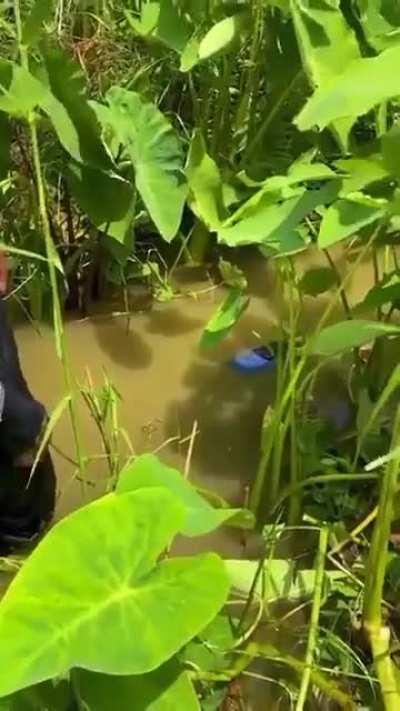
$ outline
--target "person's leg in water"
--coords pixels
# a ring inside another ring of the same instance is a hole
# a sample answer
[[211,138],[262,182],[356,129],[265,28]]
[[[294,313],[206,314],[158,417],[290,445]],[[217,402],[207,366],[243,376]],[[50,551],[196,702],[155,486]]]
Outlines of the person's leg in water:
[[[2,408],[0,426],[0,541],[6,537],[32,537],[50,520],[54,509],[55,497],[55,474],[47,451],[32,477],[31,470],[37,446],[46,418],[45,409],[31,394],[22,373],[16,344],[12,330],[8,320],[6,304],[0,296],[0,375]],[[2,263],[0,254],[0,291],[5,292],[4,278],[2,279]]]

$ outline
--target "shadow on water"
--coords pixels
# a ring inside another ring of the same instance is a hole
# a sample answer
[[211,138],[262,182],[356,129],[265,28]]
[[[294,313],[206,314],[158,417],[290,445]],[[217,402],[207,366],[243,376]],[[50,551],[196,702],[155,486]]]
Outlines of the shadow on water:
[[267,403],[272,400],[274,388],[274,377],[269,374],[248,375],[236,372],[226,363],[212,363],[196,359],[186,372],[184,382],[188,395],[185,399],[171,401],[166,408],[165,426],[168,437],[176,434],[177,426],[184,432],[187,425],[197,419],[199,432],[193,454],[192,464],[194,472],[199,472],[203,482],[215,485],[218,480],[223,480],[221,493],[235,499],[237,503],[243,503],[244,488],[252,479],[257,466],[259,454],[259,438],[262,419]]
[[109,318],[99,319],[97,318],[92,321],[94,327],[93,331],[101,348],[113,362],[133,370],[145,369],[152,363],[152,350],[138,330],[135,330],[134,321],[130,321],[129,328],[126,318]]
[[146,323],[145,328],[148,333],[152,334],[161,335],[172,338],[178,335],[183,335],[202,328],[204,325],[204,321],[198,318],[193,318],[186,313],[181,311],[176,306],[172,306],[165,310],[155,308],[146,314]]

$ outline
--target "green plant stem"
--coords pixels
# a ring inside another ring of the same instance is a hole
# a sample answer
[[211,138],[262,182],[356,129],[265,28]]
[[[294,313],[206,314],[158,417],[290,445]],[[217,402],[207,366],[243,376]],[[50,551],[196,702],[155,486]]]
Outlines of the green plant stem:
[[[363,624],[369,638],[379,681],[386,711],[397,711],[400,706],[400,695],[397,689],[394,669],[390,654],[390,629],[382,624],[382,603],[387,561],[387,553],[392,521],[394,512],[394,502],[398,489],[398,478],[400,467],[400,448],[398,454],[388,462],[382,477],[377,515],[374,526],[365,576],[366,581],[365,588],[363,616]],[[396,413],[391,446],[392,451],[400,447],[400,405]]]
[[[65,387],[71,398],[68,405],[75,444],[80,476],[83,478],[85,473],[85,459],[83,455],[75,406],[70,368],[58,289],[57,272],[56,265],[58,258],[52,238],[47,208],[44,182],[41,164],[35,112],[31,112],[28,119],[31,140],[33,164],[37,195],[39,214],[44,237],[47,260],[48,264],[53,306],[53,316],[57,353],[62,363]],[[14,0],[14,11],[21,66],[29,70],[27,50],[22,41],[22,24],[19,0]]]
[[315,585],[308,638],[304,669],[302,675],[300,689],[295,711],[303,711],[306,701],[311,680],[315,651],[318,643],[320,610],[323,597],[323,587],[326,555],[328,544],[328,537],[329,531],[327,526],[323,526],[320,532],[319,544],[315,568]]
[[[273,448],[274,439],[278,431],[279,425],[306,365],[308,358],[312,351],[313,345],[329,318],[340,296],[342,290],[350,280],[354,273],[365,257],[378,235],[383,223],[379,223],[370,236],[354,263],[345,276],[340,287],[336,290],[321,317],[311,337],[306,341],[302,355],[298,362],[294,372],[288,383],[284,392],[277,402],[277,406],[274,411],[273,421],[271,425],[271,432],[268,445],[263,450],[255,481],[250,496],[250,508],[257,516],[260,512],[260,508],[267,468]],[[275,502],[270,500],[269,511],[273,507]]]
[[336,282],[340,290],[340,298],[342,302],[343,308],[345,312],[348,319],[352,319],[351,309],[345,292],[342,286],[340,273],[339,272],[334,261],[329,252],[328,249],[324,249],[323,251],[328,262],[335,276]]
[[[299,520],[301,508],[302,495],[302,489],[297,487],[299,482],[300,468],[300,460],[298,456],[297,428],[296,405],[296,391],[295,391],[289,405],[290,437],[290,482],[293,489],[293,494],[290,498],[289,505],[288,521],[289,525],[295,525]],[[289,377],[292,378],[295,371],[296,363],[296,340],[298,320],[299,313],[296,309],[295,299],[296,297],[294,285],[295,274],[293,265],[290,263],[289,300],[289,351],[288,355],[289,369]],[[282,434],[283,439],[285,436],[285,430]]]

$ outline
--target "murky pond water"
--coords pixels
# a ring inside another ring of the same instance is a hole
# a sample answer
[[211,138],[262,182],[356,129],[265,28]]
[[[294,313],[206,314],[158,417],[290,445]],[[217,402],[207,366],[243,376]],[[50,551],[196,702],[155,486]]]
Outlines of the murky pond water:
[[[259,431],[262,415],[273,394],[274,374],[245,375],[235,372],[228,363],[236,349],[267,342],[275,335],[282,312],[282,295],[276,284],[271,267],[251,253],[241,261],[249,280],[251,304],[231,337],[214,351],[200,351],[198,344],[204,325],[223,296],[220,290],[207,290],[205,282],[189,284],[191,295],[182,295],[168,304],[155,304],[151,310],[133,313],[128,322],[127,316],[110,313],[111,304],[101,305],[102,312],[84,320],[71,320],[66,329],[74,376],[83,383],[87,368],[96,387],[103,385],[105,372],[121,395],[120,422],[127,432],[137,453],[162,449],[162,458],[182,469],[187,453],[187,444],[179,445],[176,440],[189,436],[196,419],[199,431],[194,448],[190,476],[203,486],[211,488],[235,503],[244,503],[247,485],[252,481],[258,461]],[[54,343],[50,330],[42,327],[39,333],[27,324],[16,331],[24,371],[33,393],[52,411],[65,392],[60,366],[55,355]],[[88,475],[91,483],[85,489],[73,478],[74,468],[67,460],[54,453],[59,485],[58,518],[88,499],[103,492],[106,486],[105,466],[101,459],[92,462]],[[79,408],[80,430],[86,453],[94,456],[102,454],[100,437],[83,401]],[[70,457],[74,457],[74,446],[69,420],[66,414],[56,427],[53,439],[56,447]],[[357,301],[370,285],[372,275],[370,265],[365,265],[349,289],[350,300]],[[323,300],[307,299],[304,328],[312,325],[323,307]],[[319,262],[320,256],[299,260],[299,269]]]

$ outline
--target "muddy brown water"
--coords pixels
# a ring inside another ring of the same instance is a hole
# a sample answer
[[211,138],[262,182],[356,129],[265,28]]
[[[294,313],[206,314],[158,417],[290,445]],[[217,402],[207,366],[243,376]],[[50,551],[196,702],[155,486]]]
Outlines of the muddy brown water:
[[[95,386],[102,386],[104,371],[122,396],[119,411],[120,423],[129,435],[136,453],[158,451],[164,461],[183,470],[187,454],[188,443],[180,445],[176,441],[190,435],[195,420],[199,429],[194,448],[189,475],[194,482],[216,491],[234,504],[243,504],[248,486],[255,476],[259,454],[259,434],[263,414],[274,393],[274,375],[270,373],[254,375],[239,374],[229,366],[229,360],[238,349],[268,342],[276,336],[284,312],[281,293],[276,282],[273,269],[251,252],[242,257],[241,264],[247,274],[251,296],[250,306],[231,336],[213,352],[199,350],[199,340],[205,324],[224,295],[222,289],[210,289],[208,283],[183,280],[182,295],[167,304],[155,304],[151,310],[132,313],[130,319],[119,313],[114,303],[101,304],[89,319],[68,321],[66,332],[74,376],[82,383],[88,368]],[[50,330],[42,326],[39,333],[27,324],[16,329],[23,368],[33,393],[52,411],[65,393],[60,365],[55,354],[54,341]],[[74,476],[74,466],[57,453],[53,453],[58,479],[58,498],[56,518],[62,517],[82,504],[106,491],[108,482],[104,459],[92,460],[88,475],[91,484],[84,489]],[[177,544],[177,552],[194,552],[213,548],[226,557],[244,556],[240,535],[227,529],[209,536]],[[95,457],[103,453],[99,435],[84,403],[79,403],[79,425],[85,453]],[[74,459],[74,446],[69,418],[65,415],[55,428],[53,440],[58,449]],[[359,301],[372,283],[372,267],[366,263],[357,273],[347,292],[351,303]],[[324,308],[325,299],[306,298],[303,329],[311,328]],[[298,269],[321,264],[320,254],[298,260]],[[254,682],[260,689],[252,697],[260,696],[262,703],[253,702],[255,708],[265,708],[265,683]],[[335,317],[343,317],[339,306]]]

